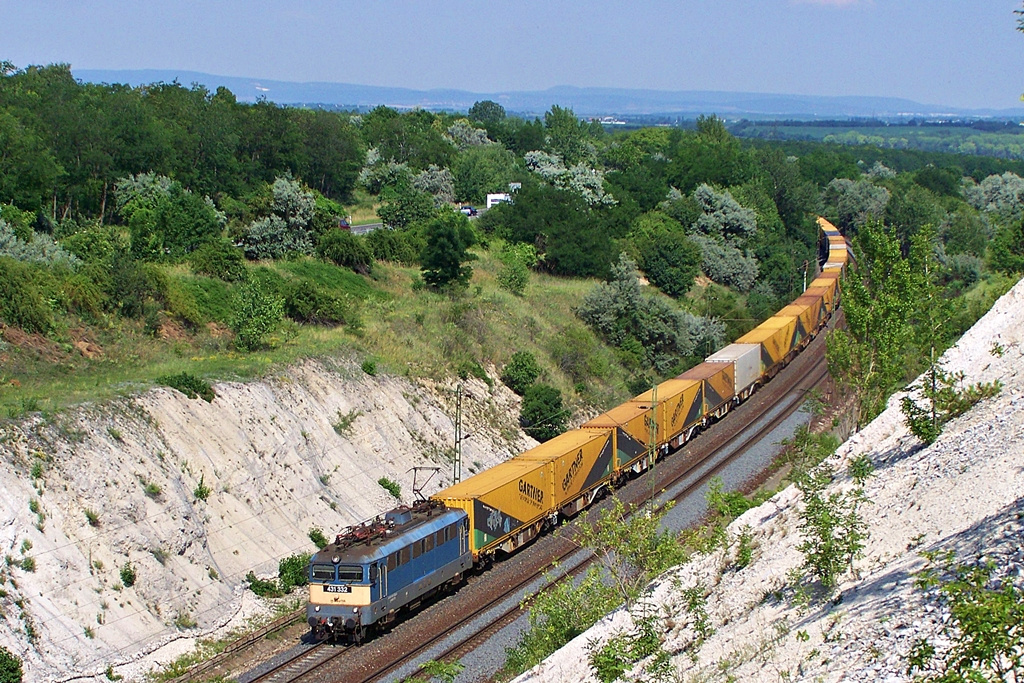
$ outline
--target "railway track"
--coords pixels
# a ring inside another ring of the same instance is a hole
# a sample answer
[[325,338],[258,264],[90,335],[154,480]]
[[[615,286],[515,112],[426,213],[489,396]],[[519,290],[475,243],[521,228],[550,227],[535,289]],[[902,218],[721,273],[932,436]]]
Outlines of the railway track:
[[[359,648],[318,644],[297,653],[271,671],[250,681],[266,682],[343,680],[358,683],[380,680],[416,659],[457,660],[522,615],[519,597],[538,581],[538,576],[554,562],[566,567],[566,573],[557,581],[568,580],[588,567],[594,556],[571,563],[573,556],[583,552],[567,532],[545,536],[518,553],[513,561],[503,563],[472,578],[464,588],[394,626],[394,637],[381,637]],[[825,334],[821,334],[773,380],[731,413],[733,417],[718,422],[644,474],[617,490],[617,497],[628,505],[640,505],[655,492],[668,491],[658,505],[685,499],[798,410],[807,393],[827,380],[827,366],[824,356]],[[601,502],[590,509],[601,510]]]

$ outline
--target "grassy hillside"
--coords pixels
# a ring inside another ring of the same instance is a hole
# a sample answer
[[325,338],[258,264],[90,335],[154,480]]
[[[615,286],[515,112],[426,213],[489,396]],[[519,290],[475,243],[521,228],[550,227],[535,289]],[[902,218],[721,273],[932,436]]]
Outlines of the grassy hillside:
[[420,277],[419,269],[378,262],[369,277],[327,263],[307,258],[263,264],[256,269],[263,278],[312,279],[325,289],[354,303],[353,324],[334,327],[297,324],[287,320],[269,339],[268,348],[250,354],[233,350],[230,332],[222,321],[231,315],[233,285],[194,274],[184,265],[160,267],[168,280],[174,307],[191,310],[192,325],[183,325],[181,311],[166,311],[137,320],[110,317],[91,323],[70,316],[59,319],[57,332],[48,338],[7,327],[0,342],[0,417],[14,417],[33,410],[54,411],[71,404],[135,392],[155,383],[159,376],[187,372],[212,380],[243,379],[260,376],[275,365],[324,354],[354,354],[374,362],[377,371],[436,378],[453,374],[495,376],[514,351],[531,350],[543,367],[547,382],[559,388],[576,405],[606,406],[627,396],[626,375],[612,350],[600,343],[572,311],[595,281],[533,274],[523,298],[498,288],[495,277],[500,265],[487,250],[477,250],[473,278],[465,294],[449,295],[409,286]]

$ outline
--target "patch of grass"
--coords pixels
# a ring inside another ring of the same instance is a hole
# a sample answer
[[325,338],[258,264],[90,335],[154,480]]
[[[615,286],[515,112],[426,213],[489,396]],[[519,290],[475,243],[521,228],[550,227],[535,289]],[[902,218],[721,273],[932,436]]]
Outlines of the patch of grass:
[[208,402],[212,402],[216,395],[210,384],[201,378],[191,373],[184,372],[174,375],[166,375],[157,377],[156,381],[160,384],[176,389],[191,399],[200,398]]
[[182,611],[177,614],[173,622],[176,628],[180,630],[193,629],[197,627],[198,625],[195,619],[187,612]]
[[91,527],[100,527],[100,521],[99,514],[95,511],[87,507],[84,511],[85,516],[88,523]]
[[343,268],[328,262],[310,258],[304,258],[296,260],[280,262],[276,264],[277,269],[294,277],[311,279],[327,289],[339,294],[347,294],[358,299],[365,299],[377,293],[365,278],[355,273],[347,268]]
[[386,490],[397,500],[401,500],[401,488],[398,483],[386,477],[381,477],[378,481],[379,485]]
[[348,436],[355,420],[363,413],[355,408],[346,413],[342,413],[339,409],[337,413],[337,421],[332,425],[335,432],[341,436]]

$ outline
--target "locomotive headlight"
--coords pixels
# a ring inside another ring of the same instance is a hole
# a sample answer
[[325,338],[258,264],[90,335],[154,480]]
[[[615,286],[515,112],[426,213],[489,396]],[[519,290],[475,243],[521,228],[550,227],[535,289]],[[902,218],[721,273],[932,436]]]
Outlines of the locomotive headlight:
[[340,557],[336,555],[332,558],[332,562],[337,565],[340,561]]
[[320,609],[320,605],[315,605],[314,607],[314,611],[317,612],[319,612],[321,608]]
[[358,614],[359,610],[359,607],[354,607],[353,609],[353,613]]

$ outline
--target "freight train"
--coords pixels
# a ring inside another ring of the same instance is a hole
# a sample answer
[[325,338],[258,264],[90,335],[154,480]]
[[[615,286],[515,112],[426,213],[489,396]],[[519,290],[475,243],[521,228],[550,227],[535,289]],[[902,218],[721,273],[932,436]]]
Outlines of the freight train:
[[414,610],[424,598],[460,582],[468,570],[513,552],[564,518],[571,517],[625,479],[648,470],[659,457],[682,446],[703,428],[726,414],[774,376],[822,330],[839,304],[839,282],[851,257],[845,240],[832,224],[819,217],[821,271],[797,299],[733,343],[706,358],[705,362],[566,433],[436,493],[430,500],[392,510],[381,518],[350,528],[310,559],[307,619],[314,636],[361,642],[371,630],[391,622],[402,610]]

